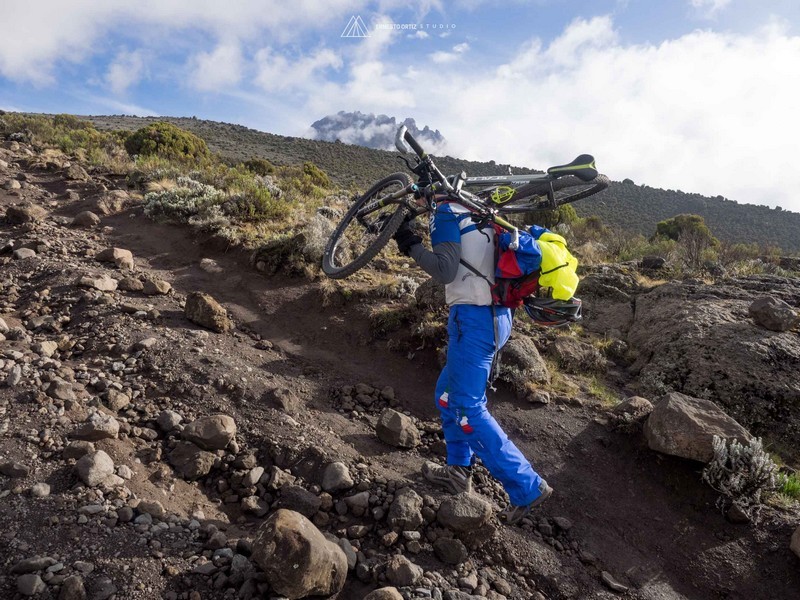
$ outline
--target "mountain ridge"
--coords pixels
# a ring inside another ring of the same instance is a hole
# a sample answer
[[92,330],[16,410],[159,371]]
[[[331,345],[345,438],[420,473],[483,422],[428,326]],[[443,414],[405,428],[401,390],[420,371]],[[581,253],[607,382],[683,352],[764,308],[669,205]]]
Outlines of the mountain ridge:
[[[636,233],[652,235],[658,222],[682,213],[700,214],[717,238],[732,243],[745,242],[776,246],[787,252],[800,252],[800,213],[732,201],[720,196],[712,197],[636,184],[627,179],[622,182],[612,182],[610,188],[589,199],[575,203],[574,207],[580,216],[598,215],[606,224]],[[102,129],[136,129],[156,121],[167,121],[203,137],[211,149],[229,160],[242,161],[256,156],[265,158],[276,164],[294,164],[309,160],[322,168],[340,185],[354,189],[362,189],[388,174],[406,169],[396,153],[349,144],[285,136],[259,131],[237,124],[202,120],[191,117],[140,117],[113,115],[113,116],[82,116]],[[505,174],[510,166],[493,162],[471,161],[436,155],[437,163],[445,174],[464,170],[471,175]],[[538,172],[531,168],[511,166],[513,171],[519,173]]]
[[[314,131],[317,140],[334,142],[338,141],[375,149],[390,150],[394,148],[395,135],[399,126],[396,118],[381,114],[340,111],[333,115],[328,115],[312,123],[311,127]],[[399,123],[405,125],[412,134],[422,145],[431,150],[443,148],[446,140],[439,130],[433,130],[426,125],[421,130],[413,118],[407,118]]]

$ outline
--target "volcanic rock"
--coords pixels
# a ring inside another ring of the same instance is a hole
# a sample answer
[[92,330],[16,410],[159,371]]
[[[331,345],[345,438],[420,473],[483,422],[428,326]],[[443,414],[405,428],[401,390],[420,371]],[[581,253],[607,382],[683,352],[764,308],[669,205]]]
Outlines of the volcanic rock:
[[393,555],[388,560],[386,566],[386,577],[389,582],[400,587],[411,586],[418,582],[423,576],[423,569],[409,560],[404,555]]
[[747,430],[710,401],[691,397],[675,392],[660,397],[654,404],[654,408],[644,425],[644,434],[650,448],[659,452],[707,463],[714,457],[713,439],[715,435],[729,441],[735,438],[745,444],[751,437]]
[[112,458],[105,452],[101,450],[85,455],[77,461],[75,468],[80,479],[88,486],[93,487],[104,485],[114,481],[114,464]]
[[323,473],[322,482],[322,489],[328,492],[336,492],[349,490],[353,487],[354,483],[347,466],[341,462],[334,462],[327,465]]
[[404,531],[414,530],[420,527],[424,521],[421,511],[423,504],[422,498],[412,489],[408,487],[404,487],[395,494],[395,498],[389,510],[388,518],[388,522],[391,527]]
[[292,600],[314,595],[328,596],[337,593],[343,588],[348,571],[346,555],[337,544],[328,540],[310,521],[300,514],[291,510],[279,509],[261,526],[253,543],[252,558],[263,570],[268,582],[274,591]]
[[191,442],[180,442],[173,450],[170,454],[169,459],[170,463],[174,466],[181,477],[188,480],[193,480],[203,477],[209,473],[214,465],[216,458],[214,454],[203,450]]
[[780,332],[790,330],[798,321],[798,313],[787,303],[775,297],[768,296],[759,298],[752,302],[748,309],[749,316],[759,325],[769,330]]
[[381,412],[376,425],[376,431],[378,438],[385,443],[396,447],[405,448],[413,448],[420,444],[420,433],[410,417],[390,408],[386,408]]
[[183,439],[187,440],[206,450],[214,450],[226,448],[235,437],[236,433],[236,424],[231,416],[220,414],[201,417],[188,424],[184,429],[182,433]]
[[478,529],[488,522],[492,515],[492,505],[477,495],[466,491],[456,495],[448,497],[443,501],[437,514],[437,519],[440,524],[455,532],[467,532]]
[[402,594],[394,587],[385,587],[374,590],[365,596],[363,600],[403,600]]
[[74,217],[72,224],[74,227],[87,228],[91,228],[97,226],[100,222],[100,218],[94,213],[90,211],[83,211]]
[[185,309],[185,315],[187,319],[201,326],[220,333],[224,333],[232,329],[232,324],[224,307],[217,302],[214,298],[207,294],[199,292],[193,292],[186,298]]

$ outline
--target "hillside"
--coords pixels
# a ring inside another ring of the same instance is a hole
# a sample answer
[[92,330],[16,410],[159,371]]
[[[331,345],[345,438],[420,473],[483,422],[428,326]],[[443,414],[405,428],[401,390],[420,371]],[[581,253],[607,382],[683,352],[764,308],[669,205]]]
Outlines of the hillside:
[[[788,252],[800,253],[800,214],[766,207],[738,203],[718,196],[714,198],[629,183],[615,183],[607,190],[591,200],[576,204],[576,209],[581,216],[598,215],[608,224],[628,231],[649,235],[653,233],[658,222],[681,213],[701,214],[715,235],[722,240],[733,242],[745,241],[777,246]],[[146,118],[122,116],[93,116],[85,117],[101,129],[136,129],[148,123],[160,120],[169,121],[204,138],[212,150],[234,160],[244,160],[257,156],[265,158],[276,164],[287,165],[309,160],[318,165],[343,186],[360,188],[403,167],[396,152],[377,150],[352,145],[275,135],[228,123],[221,123],[190,118]],[[462,169],[472,175],[487,175],[507,172],[507,165],[462,160],[447,156],[436,159],[443,172],[452,173]],[[514,166],[514,172],[526,173],[534,170]],[[602,168],[602,157],[598,159]]]
[[[0,140],[0,533],[5,549],[0,565],[0,598],[217,600],[271,598],[498,600],[793,598],[800,587],[800,509],[796,470],[800,463],[800,394],[799,279],[766,275],[721,279],[709,284],[693,278],[656,285],[633,265],[600,265],[582,276],[585,322],[571,331],[536,327],[520,314],[504,354],[497,390],[490,391],[491,413],[556,492],[518,525],[508,525],[496,516],[511,499],[481,463],[473,467],[473,493],[449,495],[420,476],[423,463],[443,461],[447,449],[433,397],[447,316],[443,291],[389,245],[366,269],[338,282],[320,276],[312,244],[292,257],[286,247],[328,218],[321,213],[309,218],[300,199],[279,220],[302,229],[297,236],[274,237],[253,253],[201,230],[197,219],[165,220],[163,209],[190,205],[165,179],[162,162],[152,162],[149,174],[164,192],[149,192],[128,178],[141,163],[120,174],[23,141]],[[729,438],[762,435],[788,483],[753,507],[745,492],[722,496],[701,480],[701,471],[712,455],[711,432]],[[768,294],[789,304],[781,311],[751,311]],[[289,196],[296,172],[275,176]],[[277,258],[283,269],[270,269],[269,257]],[[209,186],[195,188],[209,201]]]

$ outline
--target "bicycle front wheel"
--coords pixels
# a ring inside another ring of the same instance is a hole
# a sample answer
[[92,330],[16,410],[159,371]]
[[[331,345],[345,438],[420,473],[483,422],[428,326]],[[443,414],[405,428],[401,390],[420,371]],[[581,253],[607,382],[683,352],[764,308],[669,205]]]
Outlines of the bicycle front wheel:
[[329,277],[335,279],[345,278],[367,265],[389,241],[400,226],[405,216],[406,210],[402,204],[392,203],[359,218],[356,214],[371,202],[379,198],[398,192],[413,182],[406,173],[395,173],[376,183],[362,196],[357,199],[345,215],[329,239],[323,256],[322,265],[323,272]]
[[[609,179],[604,175],[600,175],[587,182],[573,176],[569,176],[556,179],[552,183],[554,199],[557,206],[573,202],[593,195],[607,188],[610,183]],[[549,210],[553,208],[547,196],[550,184],[536,183],[530,183],[515,189],[515,195],[519,200],[515,199],[500,208],[500,213],[521,213],[539,210]]]

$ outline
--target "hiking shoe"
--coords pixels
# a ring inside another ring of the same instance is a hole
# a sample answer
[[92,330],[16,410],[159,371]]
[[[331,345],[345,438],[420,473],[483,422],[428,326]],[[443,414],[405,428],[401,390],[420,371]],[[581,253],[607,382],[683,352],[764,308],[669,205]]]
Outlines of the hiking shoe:
[[500,513],[500,519],[505,521],[509,525],[515,525],[525,517],[529,515],[534,508],[540,505],[549,498],[554,490],[543,480],[539,487],[541,495],[528,505],[524,506],[518,506],[510,505]]
[[423,464],[422,473],[427,480],[436,485],[444,488],[454,494],[472,491],[472,475],[470,467],[458,466],[453,465],[441,466],[432,462],[427,462]]

